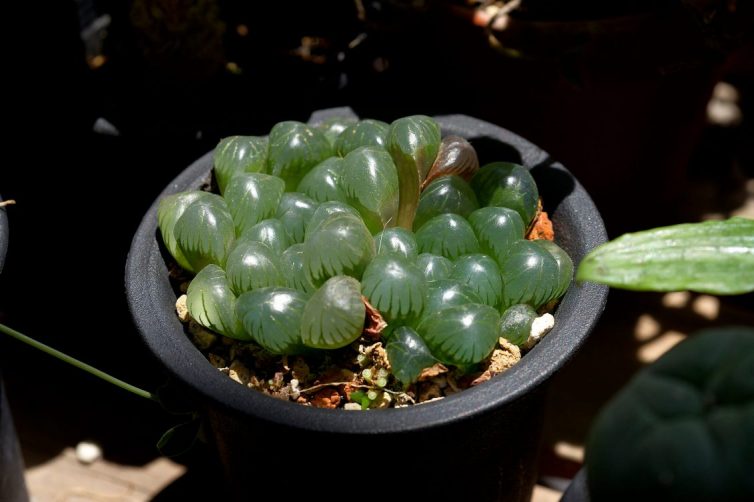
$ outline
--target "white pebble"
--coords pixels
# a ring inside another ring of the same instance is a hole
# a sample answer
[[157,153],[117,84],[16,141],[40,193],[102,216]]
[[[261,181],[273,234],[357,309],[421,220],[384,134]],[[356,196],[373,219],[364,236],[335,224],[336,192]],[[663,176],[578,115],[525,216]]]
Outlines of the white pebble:
[[102,457],[102,449],[96,443],[85,441],[78,443],[75,450],[75,454],[78,461],[84,464],[91,464]]
[[359,403],[349,402],[344,405],[344,409],[347,410],[354,411],[358,411],[362,409],[362,407]]
[[545,314],[535,319],[532,323],[529,337],[523,346],[527,349],[530,349],[536,345],[554,326],[554,317],[548,313]]

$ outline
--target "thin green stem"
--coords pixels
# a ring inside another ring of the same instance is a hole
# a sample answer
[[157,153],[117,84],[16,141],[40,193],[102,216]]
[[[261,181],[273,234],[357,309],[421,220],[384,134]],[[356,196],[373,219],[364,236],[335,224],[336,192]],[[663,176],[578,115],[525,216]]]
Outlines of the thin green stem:
[[0,323],[0,331],[14,338],[78,368],[91,374],[105,381],[132,393],[141,397],[155,401],[159,401],[156,395],[127,383],[104,372],[55,349],[33,339],[11,328]]

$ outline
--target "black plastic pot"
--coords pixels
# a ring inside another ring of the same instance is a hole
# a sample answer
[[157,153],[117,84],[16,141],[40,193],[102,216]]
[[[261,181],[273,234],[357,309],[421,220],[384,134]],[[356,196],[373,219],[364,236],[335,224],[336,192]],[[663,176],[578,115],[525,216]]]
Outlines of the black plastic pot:
[[[22,502],[28,500],[24,477],[24,466],[4,388],[2,375],[0,372],[0,501],[7,502]],[[7,217],[4,208],[0,208],[0,272],[2,271],[8,242],[8,230]]]
[[591,498],[589,493],[587,479],[587,471],[585,467],[582,467],[576,474],[561,498],[561,502],[590,502]]
[[[230,489],[236,499],[255,499],[255,493],[274,493],[284,499],[321,493],[330,499],[392,499],[415,493],[428,500],[529,500],[536,478],[536,462],[541,433],[546,382],[578,349],[602,314],[608,289],[594,284],[573,285],[557,309],[555,329],[515,367],[485,383],[443,400],[408,408],[361,412],[315,409],[281,401],[242,387],[212,367],[185,335],[174,311],[175,297],[161,253],[156,226],[157,200],[146,214],[134,238],[126,267],[127,296],[134,321],[146,344],[168,371],[198,397],[209,425],[208,434],[225,469]],[[586,192],[570,173],[539,148],[507,130],[465,115],[436,116],[445,134],[456,134],[470,139],[483,159],[516,161],[532,169],[553,222],[560,243],[577,264],[589,250],[607,239],[600,215]],[[183,171],[158,197],[198,187],[213,167],[210,152]],[[333,115],[353,114],[349,108],[314,112],[309,123],[317,123]]]

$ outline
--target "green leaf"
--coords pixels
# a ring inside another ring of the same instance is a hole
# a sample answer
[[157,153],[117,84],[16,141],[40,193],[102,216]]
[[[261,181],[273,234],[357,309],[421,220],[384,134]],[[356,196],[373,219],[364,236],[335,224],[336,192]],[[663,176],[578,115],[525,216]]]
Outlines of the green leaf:
[[418,253],[418,246],[413,233],[400,227],[391,227],[375,235],[374,239],[377,255],[388,254],[398,254],[410,261],[414,261],[417,257]]
[[248,172],[265,172],[267,167],[268,139],[264,137],[244,136],[230,136],[222,139],[215,148],[213,158],[215,178],[221,193],[224,194],[225,188],[232,177],[239,173]]
[[202,269],[194,278],[189,285],[187,293],[187,308],[192,318],[201,325],[213,331],[228,337],[243,340],[251,339],[245,332],[235,312],[236,297],[231,289],[225,273],[219,266],[212,264]]
[[168,251],[182,268],[186,270],[192,270],[191,265],[181,251],[175,236],[175,226],[176,222],[183,214],[186,208],[195,201],[202,198],[212,199],[211,194],[201,191],[191,191],[174,194],[166,197],[160,201],[158,208],[158,224],[164,244]]
[[539,195],[536,183],[527,169],[517,164],[505,162],[495,162],[483,166],[472,178],[470,184],[476,193],[481,206],[507,207],[518,212],[527,227],[536,213]]
[[319,204],[303,193],[292,192],[288,192],[283,195],[276,214],[276,218],[281,221],[286,231],[290,243],[303,243],[305,235],[305,230],[310,220]]
[[282,179],[274,176],[259,173],[237,174],[228,184],[224,196],[235,225],[237,235],[240,235],[261,221],[274,216],[284,192],[285,184]]
[[335,143],[335,148],[338,156],[344,157],[352,151],[360,147],[367,146],[374,146],[384,148],[389,127],[387,123],[381,121],[369,119],[365,119],[344,129],[339,135]]
[[534,321],[538,316],[536,312],[530,305],[522,304],[518,304],[507,308],[501,316],[500,331],[501,336],[510,342],[519,346],[527,342],[531,333],[531,328]]
[[357,119],[355,117],[350,116],[346,117],[333,117],[317,125],[317,129],[323,132],[329,143],[334,146],[339,136],[347,127],[356,123]]
[[418,318],[424,307],[427,288],[423,275],[417,267],[402,256],[395,254],[377,256],[365,269],[362,280],[363,294],[369,299],[370,303],[382,313],[388,321],[397,319]]
[[349,275],[359,279],[367,265],[371,262],[375,255],[375,245],[371,234],[359,217],[348,214],[335,213],[319,224],[315,231],[307,236],[304,245],[304,258],[305,270],[314,283],[338,275]]
[[469,180],[479,169],[479,162],[475,148],[465,139],[461,137],[451,135],[443,138],[441,142],[437,156],[432,166],[422,184],[422,189],[434,180],[446,175],[456,175],[465,180]]
[[393,375],[406,386],[416,381],[422,370],[435,364],[437,360],[431,353],[422,338],[412,328],[405,326],[401,326],[394,330],[385,348]]
[[413,229],[413,222],[418,204],[420,193],[420,186],[437,156],[441,140],[441,134],[439,126],[432,118],[421,115],[416,115],[398,119],[391,124],[388,132],[387,143],[387,149],[392,157],[397,169],[399,184],[399,205],[397,225],[409,230]]
[[425,341],[432,354],[444,363],[462,367],[467,367],[482,361],[491,353],[499,338],[499,324],[500,316],[494,308],[480,304],[466,304],[447,308],[434,315],[426,316],[417,327],[417,331]]
[[334,349],[346,346],[358,339],[363,330],[366,313],[366,309],[361,297],[361,290],[359,282],[355,278],[344,276],[335,276],[326,281],[322,287],[314,293],[305,306],[301,322],[301,334],[304,344],[310,347],[325,349]]
[[180,217],[175,221],[174,232],[178,247],[185,258],[191,272],[196,273],[211,263],[224,266],[228,252],[235,238],[234,224],[225,202],[221,197],[213,194],[208,194],[199,198],[187,206]]
[[493,259],[486,255],[480,254],[469,254],[461,257],[455,262],[453,271],[449,277],[469,286],[480,297],[483,303],[492,307],[498,307],[501,301],[503,287],[503,283],[500,270],[497,264]]
[[193,447],[197,440],[201,429],[201,420],[199,415],[195,415],[191,420],[177,425],[171,428],[162,435],[156,446],[159,452],[166,457],[176,457],[187,452]]
[[284,278],[281,271],[282,265],[276,253],[266,244],[246,237],[242,237],[236,241],[229,254],[225,268],[228,280],[234,293],[238,295],[255,289],[276,286],[283,286]]
[[291,244],[286,228],[280,220],[273,218],[263,220],[244,232],[241,237],[249,240],[253,240],[267,244],[273,251],[277,255],[282,254]]
[[360,147],[347,155],[344,159],[342,175],[340,181],[341,187],[346,195],[347,203],[357,209],[372,234],[378,233],[388,226],[395,226],[398,207],[398,178],[395,166],[391,157],[386,150],[376,147]]
[[429,253],[444,256],[452,261],[465,254],[475,253],[479,252],[479,244],[471,226],[463,217],[453,214],[441,214],[429,220],[416,234],[416,239],[420,253]]
[[308,295],[314,292],[317,288],[312,282],[305,270],[304,263],[304,243],[291,245],[280,257],[281,269],[287,287],[300,291]]
[[471,213],[468,219],[478,239],[481,251],[495,259],[499,265],[503,262],[514,242],[521,240],[525,237],[525,226],[520,216],[515,210],[501,207],[483,207]]
[[650,291],[669,291],[688,290],[718,295],[739,294],[754,291],[754,219],[732,218],[724,221],[684,224],[658,228],[625,235],[595,249],[584,258],[578,268],[577,280],[596,282],[623,289]]
[[329,201],[320,204],[307,225],[305,239],[307,239],[318,230],[322,223],[330,218],[333,214],[350,214],[360,220],[361,217],[357,210],[345,203],[337,201]]
[[416,263],[422,272],[427,281],[435,281],[448,278],[452,272],[453,268],[453,262],[442,256],[436,255],[429,253],[422,253],[416,258]]
[[449,307],[458,306],[475,303],[482,303],[477,293],[467,285],[453,279],[441,279],[432,281],[428,283],[428,293],[424,311],[424,317],[433,316]]
[[555,298],[560,284],[560,269],[554,257],[544,247],[527,240],[521,240],[514,244],[500,267],[503,281],[503,292],[502,307],[506,308],[515,304],[527,304],[537,309]]
[[421,194],[413,225],[414,230],[418,230],[422,225],[435,216],[446,213],[454,213],[466,218],[479,207],[476,196],[466,181],[457,176],[447,175],[430,182]]
[[574,268],[573,263],[570,257],[565,251],[552,241],[546,240],[533,240],[534,243],[543,247],[552,255],[558,265],[558,286],[554,294],[554,298],[559,298],[565,294],[569,287],[573,279],[573,274]]
[[306,350],[301,337],[301,320],[307,299],[303,293],[289,288],[271,287],[244,293],[238,299],[236,306],[236,312],[245,329],[258,344],[268,351],[274,354],[289,355],[300,353]]
[[294,191],[303,177],[316,165],[329,157],[333,156],[333,148],[321,130],[309,126],[301,122],[285,121],[275,125],[270,132],[269,139],[269,157],[268,162],[270,174],[280,177],[286,182],[286,191]]
[[331,157],[318,164],[310,171],[305,175],[297,187],[297,191],[307,195],[317,202],[335,201],[346,202],[346,197],[340,185],[340,179],[343,169],[343,159],[339,157]]

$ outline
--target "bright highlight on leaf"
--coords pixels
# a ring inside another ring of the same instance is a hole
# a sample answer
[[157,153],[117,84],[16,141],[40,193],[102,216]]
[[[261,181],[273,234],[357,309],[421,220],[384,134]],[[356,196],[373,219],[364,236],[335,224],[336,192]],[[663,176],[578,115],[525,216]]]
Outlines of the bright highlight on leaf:
[[301,335],[304,344],[310,347],[325,349],[335,349],[348,345],[357,339],[361,334],[364,324],[366,309],[361,297],[361,290],[359,282],[355,278],[344,276],[337,276],[329,279],[308,301],[305,307],[301,323]]
[[624,235],[595,249],[584,258],[578,268],[576,280],[596,282],[623,289],[650,291],[671,291],[688,290],[718,295],[739,294],[754,291],[754,220],[742,218],[732,218],[728,220],[668,226]]

